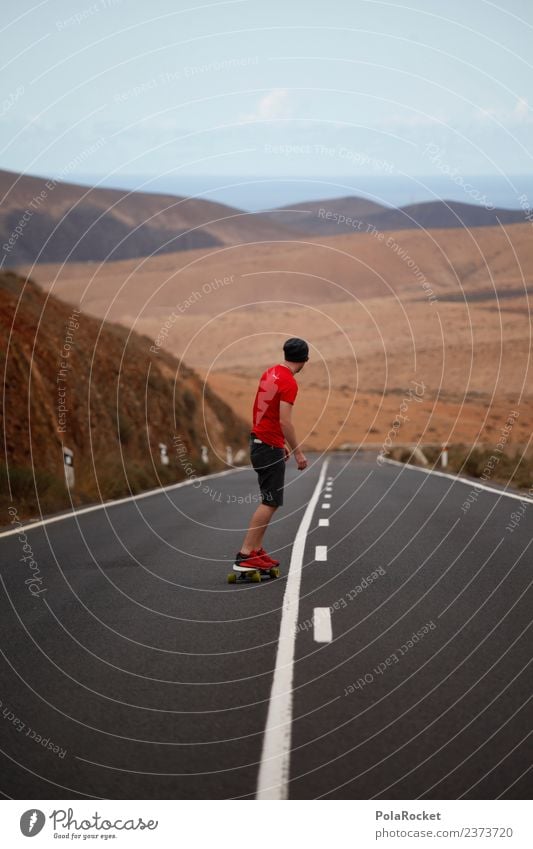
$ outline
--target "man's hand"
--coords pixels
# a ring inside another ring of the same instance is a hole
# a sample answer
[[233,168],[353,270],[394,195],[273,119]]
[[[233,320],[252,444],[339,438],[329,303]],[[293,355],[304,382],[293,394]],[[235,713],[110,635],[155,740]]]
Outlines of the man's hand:
[[295,451],[295,459],[299,470],[303,470],[308,466],[308,462],[304,454],[300,451]]

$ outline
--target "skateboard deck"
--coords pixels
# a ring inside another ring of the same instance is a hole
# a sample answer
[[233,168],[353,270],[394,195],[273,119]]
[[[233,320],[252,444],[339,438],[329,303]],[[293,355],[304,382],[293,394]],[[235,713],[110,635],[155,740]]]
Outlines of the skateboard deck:
[[227,575],[227,583],[248,582],[260,582],[264,578],[274,579],[280,577],[280,571],[279,567],[273,567],[269,569],[250,569],[243,570],[232,569],[234,570]]

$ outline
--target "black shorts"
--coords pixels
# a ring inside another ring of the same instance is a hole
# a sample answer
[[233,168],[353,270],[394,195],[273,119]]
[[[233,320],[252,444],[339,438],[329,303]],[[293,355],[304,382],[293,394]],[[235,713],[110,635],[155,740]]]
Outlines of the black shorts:
[[274,507],[282,506],[285,471],[285,452],[283,448],[255,442],[251,436],[250,447],[250,454],[252,466],[257,473],[263,504]]

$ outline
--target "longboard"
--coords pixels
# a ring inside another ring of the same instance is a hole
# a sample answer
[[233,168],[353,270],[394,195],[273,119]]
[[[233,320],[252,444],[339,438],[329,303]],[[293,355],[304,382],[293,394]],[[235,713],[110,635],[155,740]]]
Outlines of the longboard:
[[272,579],[280,577],[280,571],[279,567],[271,567],[273,568],[263,570],[247,569],[248,570],[235,569],[227,575],[227,583],[248,582],[261,582],[263,577]]

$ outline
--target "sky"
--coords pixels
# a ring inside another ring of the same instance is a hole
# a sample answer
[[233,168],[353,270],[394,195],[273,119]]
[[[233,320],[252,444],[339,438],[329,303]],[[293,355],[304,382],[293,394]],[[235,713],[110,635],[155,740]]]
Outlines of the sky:
[[424,175],[452,179],[457,187],[469,175],[531,175],[533,171],[533,54],[533,4],[528,0],[509,0],[500,4],[483,0],[409,0],[405,4],[396,0],[235,0],[212,2],[185,0],[51,0],[23,2],[3,10],[3,99],[0,106],[1,168],[74,180],[81,175],[101,175],[118,186],[130,174],[166,180],[206,175],[272,178],[282,176],[298,179],[316,175],[335,181],[344,176],[414,178]]

